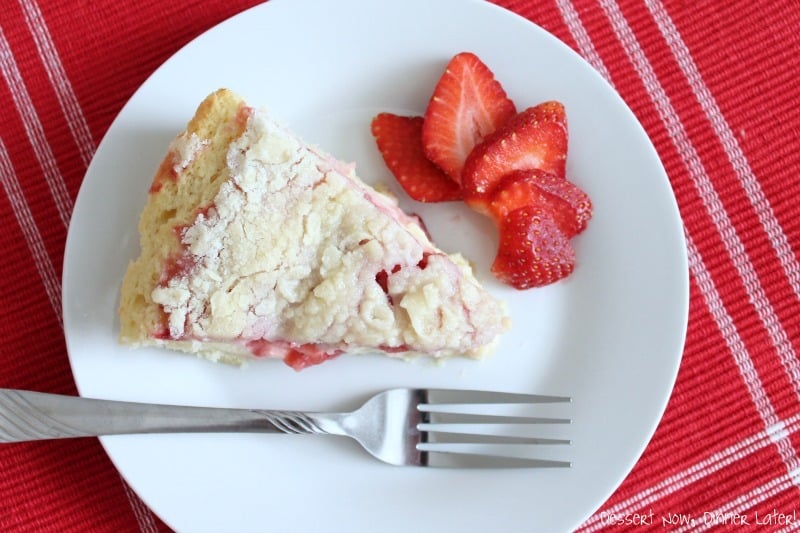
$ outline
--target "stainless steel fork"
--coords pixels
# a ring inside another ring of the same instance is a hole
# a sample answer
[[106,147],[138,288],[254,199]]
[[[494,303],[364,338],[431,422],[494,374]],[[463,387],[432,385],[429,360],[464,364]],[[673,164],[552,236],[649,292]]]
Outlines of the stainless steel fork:
[[[393,465],[471,467],[570,467],[569,461],[531,457],[531,447],[570,444],[569,439],[533,437],[521,434],[519,429],[535,424],[567,424],[572,421],[566,417],[540,417],[518,411],[526,405],[572,402],[566,397],[482,391],[439,389],[392,389],[374,395],[355,411],[344,413],[328,413],[163,405],[103,400],[0,388],[0,442],[16,442],[47,439],[127,434],[209,432],[253,432],[338,435],[351,437],[376,458]],[[506,408],[506,412],[498,412],[497,407]]]

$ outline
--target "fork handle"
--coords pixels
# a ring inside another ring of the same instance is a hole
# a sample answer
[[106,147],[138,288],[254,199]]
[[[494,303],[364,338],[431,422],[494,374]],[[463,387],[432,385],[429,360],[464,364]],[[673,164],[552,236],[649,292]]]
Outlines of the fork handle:
[[0,443],[18,442],[62,438],[128,434],[207,432],[246,432],[338,434],[327,422],[328,415],[290,411],[276,411],[165,405],[105,400],[10,389],[0,389]]

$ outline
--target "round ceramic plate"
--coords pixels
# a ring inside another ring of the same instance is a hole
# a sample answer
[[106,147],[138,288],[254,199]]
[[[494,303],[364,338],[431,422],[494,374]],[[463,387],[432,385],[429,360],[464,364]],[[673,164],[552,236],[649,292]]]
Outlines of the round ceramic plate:
[[[491,4],[473,0],[366,2],[359,0],[273,0],[230,19],[188,45],[154,73],[122,110],[100,145],[80,191],[68,237],[64,270],[64,314],[69,356],[82,396],[139,401],[220,406],[320,410],[352,408],[375,391],[400,385],[490,389],[571,395],[573,425],[542,429],[542,434],[564,435],[574,442],[569,448],[542,449],[542,456],[573,461],[572,469],[483,471],[400,468],[383,465],[344,439],[277,435],[188,435],[107,437],[101,442],[128,483],[161,518],[178,531],[372,531],[377,523],[385,531],[567,531],[577,526],[603,503],[629,472],[654,432],[671,392],[682,352],[688,309],[688,270],[681,221],[664,169],[638,121],[608,84],[570,49],[534,24]],[[166,351],[125,349],[116,344],[118,291],[126,266],[138,253],[137,221],[152,177],[170,141],[183,127],[205,95],[225,85],[343,160],[354,161],[363,180],[395,187],[404,209],[421,214],[435,241],[448,252],[459,251],[473,261],[478,278],[509,306],[514,324],[492,357],[482,361],[402,362],[376,356],[347,356],[297,373],[278,361],[261,361],[238,369]],[[570,127],[569,178],[591,194],[596,210],[588,229],[574,241],[579,264],[571,278],[547,288],[520,292],[499,285],[488,272],[498,241],[491,224],[459,204],[421,205],[404,197],[383,165],[369,131],[370,118],[380,111],[421,114],[448,59],[462,50],[474,51],[489,65],[520,109],[554,98],[565,103]]]

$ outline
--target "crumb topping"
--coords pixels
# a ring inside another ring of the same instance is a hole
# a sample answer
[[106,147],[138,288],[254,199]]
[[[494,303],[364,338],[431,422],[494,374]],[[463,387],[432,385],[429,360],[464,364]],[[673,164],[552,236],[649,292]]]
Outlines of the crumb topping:
[[198,136],[193,132],[189,135],[184,133],[176,137],[170,145],[170,151],[173,155],[172,161],[173,165],[172,170],[176,175],[187,168],[204,147],[209,145],[209,141]]
[[[306,145],[260,112],[253,112],[242,135],[230,145],[225,161],[230,178],[222,184],[211,205],[199,211],[193,223],[179,230],[188,269],[177,269],[153,290],[152,298],[166,312],[171,339],[286,341],[296,345],[321,344],[351,348],[379,347],[388,352],[400,350],[440,355],[467,354],[488,343],[507,328],[505,310],[476,283],[465,261],[435,249],[415,220],[402,213],[395,202],[364,185],[349,167]],[[208,142],[193,134],[175,141],[175,172],[181,172]]]

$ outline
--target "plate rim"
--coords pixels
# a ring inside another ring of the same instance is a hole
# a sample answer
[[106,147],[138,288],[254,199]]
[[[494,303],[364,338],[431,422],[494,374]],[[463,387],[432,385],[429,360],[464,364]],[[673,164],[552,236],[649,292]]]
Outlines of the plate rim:
[[[690,298],[690,275],[688,257],[688,251],[684,245],[680,262],[682,266],[681,290],[679,306],[682,319],[679,339],[674,339],[680,347],[672,365],[668,390],[658,410],[658,416],[650,419],[647,431],[648,436],[641,445],[638,454],[630,458],[628,467],[613,484],[613,490],[603,498],[603,502],[614,492],[629,474],[641,457],[652,438],[663,416],[673,392],[682,359],[688,327]],[[202,39],[208,39],[207,35],[227,25],[236,24],[237,20],[250,16],[253,11],[270,10],[271,6],[289,4],[288,0],[270,0],[270,2],[250,7],[222,21],[203,32],[184,45],[156,68],[133,93],[121,108],[110,124],[97,148],[95,155],[102,152],[107,141],[113,134],[117,125],[124,117],[127,110],[151,81],[169,68],[171,64],[189,48]],[[65,246],[62,275],[62,312],[65,319],[65,332],[71,369],[80,394],[84,388],[75,370],[69,332],[66,327],[68,314],[73,313],[69,306],[70,276],[69,251],[74,245],[75,236],[70,225]],[[662,175],[659,178],[664,180],[671,193],[672,207],[677,217],[678,225],[682,236],[682,225],[679,208],[668,176],[653,144],[637,117],[616,91],[595,69],[591,69],[598,79],[603,84],[618,97],[631,118],[647,141],[658,164]],[[541,27],[520,15],[498,5],[482,0],[468,0],[472,5],[492,8],[522,20],[563,47],[585,66],[590,66],[579,54]],[[100,441],[107,454],[121,475],[128,481],[124,471],[118,466],[113,447],[113,438],[101,437]],[[86,194],[84,184],[92,171],[94,159],[87,169],[75,202],[76,211],[80,204],[81,197]]]

